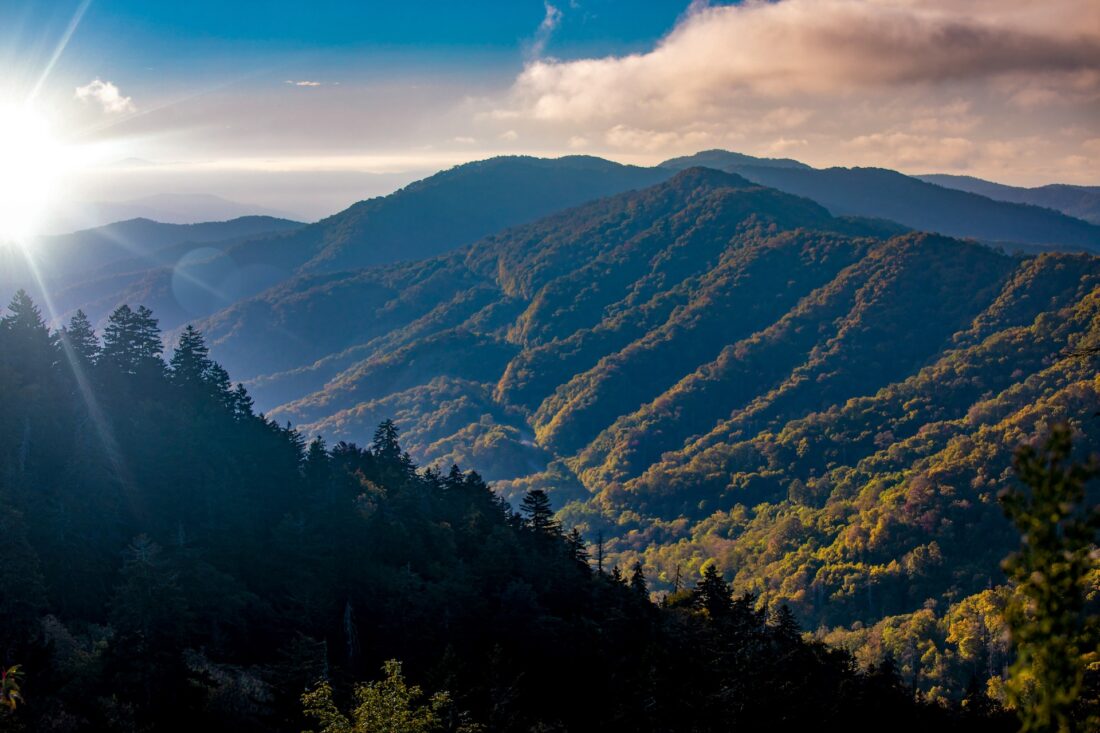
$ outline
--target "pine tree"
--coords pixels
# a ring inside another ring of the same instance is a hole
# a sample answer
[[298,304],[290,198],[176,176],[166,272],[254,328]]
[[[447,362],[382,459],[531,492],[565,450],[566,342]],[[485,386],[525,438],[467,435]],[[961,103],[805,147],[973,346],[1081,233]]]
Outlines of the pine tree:
[[398,440],[399,432],[394,422],[390,419],[385,419],[375,431],[370,449],[377,459],[396,463],[400,461],[403,454]]
[[693,593],[695,605],[706,612],[708,616],[714,619],[728,617],[733,609],[733,604],[730,587],[719,574],[715,567],[712,563],[706,567],[702,577],[697,583]]
[[238,383],[231,394],[230,401],[230,409],[232,414],[236,420],[241,421],[253,417],[253,401],[243,384]]
[[187,325],[181,335],[177,346],[169,362],[172,381],[180,387],[196,389],[205,384],[208,378],[212,363],[209,357],[209,350],[200,332],[191,325]]
[[567,545],[569,553],[573,560],[587,569],[589,569],[589,555],[586,543],[583,537],[575,526],[567,537]]
[[56,338],[51,334],[37,306],[24,290],[18,290],[8,307],[8,314],[0,318],[0,327],[5,333],[6,350],[0,357],[10,363],[19,363],[19,371],[27,375],[33,374],[40,375],[52,369],[57,360]]
[[636,593],[643,597],[648,597],[648,588],[641,562],[639,561],[633,565],[629,581],[630,588]]
[[801,639],[801,628],[797,621],[793,612],[786,603],[780,605],[774,615],[772,626],[772,633],[775,638],[785,643],[792,644]]
[[127,305],[122,305],[110,314],[104,333],[104,340],[102,352],[102,361],[110,365],[120,374],[135,375],[142,373],[158,373],[163,371],[163,363],[160,359],[163,348],[157,323],[151,312],[142,305],[135,312]]
[[60,337],[67,356],[77,361],[77,365],[84,367],[94,364],[100,352],[100,345],[90,321],[82,310],[78,310],[72,317],[68,326],[62,329]]
[[532,489],[526,493],[521,502],[521,511],[526,517],[526,525],[539,536],[544,537],[556,536],[561,531],[558,524],[554,517],[549,498],[543,489]]
[[303,467],[303,474],[310,487],[316,491],[322,490],[328,482],[330,471],[330,458],[323,438],[318,435],[308,446]]

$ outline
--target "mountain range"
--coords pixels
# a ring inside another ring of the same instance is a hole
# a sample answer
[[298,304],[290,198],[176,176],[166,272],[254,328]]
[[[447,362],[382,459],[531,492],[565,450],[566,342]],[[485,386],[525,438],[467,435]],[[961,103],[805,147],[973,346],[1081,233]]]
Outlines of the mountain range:
[[1034,205],[1056,210],[1094,224],[1100,224],[1100,186],[1080,186],[1060,184],[1052,184],[1031,188],[1010,186],[969,176],[935,174],[916,176],[921,180],[948,188],[971,192],[996,200]]
[[[604,541],[610,561],[643,564],[648,577],[667,587],[716,563],[741,588],[790,605],[803,623],[867,658],[894,655],[915,683],[929,690],[944,673],[933,655],[913,652],[928,642],[958,663],[968,652],[949,638],[952,621],[992,598],[1013,536],[995,501],[1016,444],[1065,419],[1095,446],[1100,426],[1091,416],[1100,397],[1095,358],[1082,355],[1100,343],[1100,257],[1100,227],[1039,206],[999,201],[878,169],[814,169],[799,163],[711,151],[648,169],[591,158],[501,158],[460,166],[309,225],[259,218],[183,230],[141,221],[45,243],[36,253],[49,272],[55,313],[83,306],[97,321],[119,302],[150,305],[169,329],[192,320],[208,338],[214,356],[247,385],[259,408],[313,436],[364,443],[381,420],[394,418],[412,457],[421,464],[473,466],[508,499],[534,487],[548,490],[564,522]],[[144,227],[155,233],[122,247],[117,240]]]

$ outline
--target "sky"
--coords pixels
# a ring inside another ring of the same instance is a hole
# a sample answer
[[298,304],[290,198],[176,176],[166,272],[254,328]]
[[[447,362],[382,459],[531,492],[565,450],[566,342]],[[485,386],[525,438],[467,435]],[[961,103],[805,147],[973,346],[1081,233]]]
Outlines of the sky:
[[210,193],[312,220],[450,165],[500,154],[590,154],[643,165],[709,148],[795,158],[816,166],[885,166],[906,172],[971,174],[1011,184],[1100,183],[1100,4],[1094,0],[751,0],[735,3],[596,0],[403,3],[259,0],[163,2],[141,0],[5,0],[0,3],[0,107],[33,103],[37,117],[79,162],[64,171],[64,197],[82,201],[119,200],[160,193]]

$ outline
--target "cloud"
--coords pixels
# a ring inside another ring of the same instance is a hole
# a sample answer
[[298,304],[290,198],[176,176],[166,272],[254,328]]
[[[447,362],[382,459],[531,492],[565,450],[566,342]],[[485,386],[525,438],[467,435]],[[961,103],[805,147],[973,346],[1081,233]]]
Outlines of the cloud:
[[545,14],[536,32],[530,48],[530,56],[536,59],[541,58],[550,39],[561,22],[563,15],[561,10],[549,2],[544,2]]
[[1100,68],[1100,5],[1091,0],[1052,0],[1039,4],[1017,0],[1005,0],[994,13],[973,12],[975,3],[955,4],[942,0],[751,0],[741,5],[694,8],[652,52],[615,57],[562,61],[540,59],[529,63],[514,85],[517,98],[530,115],[543,120],[611,119],[628,112],[672,120],[717,113],[749,94],[777,98],[797,94],[832,94],[903,85],[933,84],[1013,75],[1032,76],[1087,74]]
[[323,85],[322,82],[310,80],[286,80],[285,83],[289,85],[300,87],[318,87]]
[[98,102],[104,111],[111,114],[119,114],[135,112],[136,108],[131,97],[123,96],[117,86],[111,82],[97,78],[88,84],[75,89],[75,98],[86,103],[90,101]]
[[[555,140],[564,147],[574,138],[602,141],[608,151],[637,153],[636,162],[692,151],[696,145],[735,146],[746,152],[765,154],[795,150],[813,164],[846,164],[846,156],[886,156],[872,164],[910,165],[924,173],[939,164],[959,168],[1005,163],[988,143],[1027,140],[1055,129],[1093,129],[1100,110],[1100,4],[1093,0],[969,0],[749,0],[719,7],[695,1],[667,34],[646,52],[578,59],[532,58],[483,118],[521,132],[525,139]],[[1067,137],[1047,160],[1077,154],[1089,132]],[[560,18],[547,12],[547,34]]]
[[519,134],[514,130],[510,129],[501,133],[498,137],[502,140],[508,142],[513,142],[519,139]]

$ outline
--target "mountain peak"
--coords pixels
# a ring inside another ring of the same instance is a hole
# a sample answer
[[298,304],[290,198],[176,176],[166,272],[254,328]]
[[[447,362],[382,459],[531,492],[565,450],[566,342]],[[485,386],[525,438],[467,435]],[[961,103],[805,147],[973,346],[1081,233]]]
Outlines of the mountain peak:
[[685,188],[748,188],[758,186],[745,178],[736,174],[708,167],[698,166],[693,166],[680,171],[667,181],[665,185],[670,187]]
[[810,169],[811,167],[796,160],[785,158],[764,158],[718,149],[712,149],[699,152],[692,155],[670,159],[660,163],[658,167],[668,169],[678,170],[699,166],[724,170],[744,166],[753,166],[796,169]]

